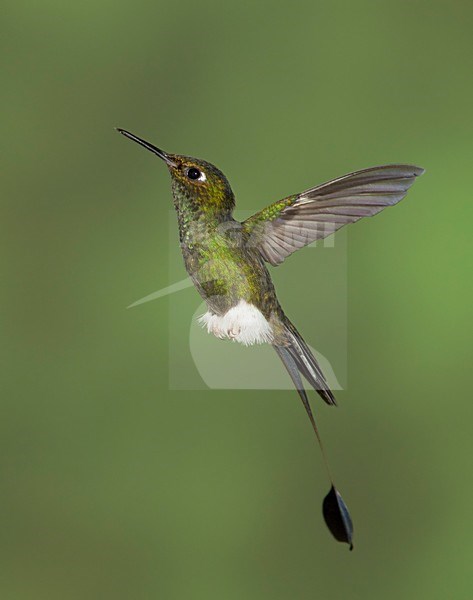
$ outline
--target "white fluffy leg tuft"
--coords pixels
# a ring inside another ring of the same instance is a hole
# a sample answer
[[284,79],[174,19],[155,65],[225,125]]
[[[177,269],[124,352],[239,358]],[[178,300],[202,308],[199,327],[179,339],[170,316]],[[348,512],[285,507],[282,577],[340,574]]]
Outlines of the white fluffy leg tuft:
[[273,341],[273,334],[271,326],[259,309],[243,300],[240,300],[238,304],[221,316],[208,311],[198,319],[199,323],[206,327],[208,332],[219,338],[228,338],[248,346],[253,344],[270,343]]

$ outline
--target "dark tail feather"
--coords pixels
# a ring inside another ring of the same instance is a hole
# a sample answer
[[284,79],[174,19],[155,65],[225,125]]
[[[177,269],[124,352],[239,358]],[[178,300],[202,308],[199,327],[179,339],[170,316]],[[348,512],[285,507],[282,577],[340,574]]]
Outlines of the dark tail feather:
[[312,412],[310,405],[296,362],[288,348],[283,346],[273,346],[280,357],[288,372],[302,401],[311,423],[313,429],[318,441],[323,457],[328,476],[333,484],[333,479],[330,472],[327,459],[322,441]]
[[310,420],[321,450],[328,476],[331,482],[331,488],[323,502],[323,513],[326,524],[333,536],[339,541],[348,543],[351,551],[353,548],[353,527],[351,518],[347,507],[336,487],[333,482],[324,448],[302,381],[300,373],[300,368],[289,346],[273,346],[280,357],[290,376],[303,403]]
[[290,376],[302,401],[311,422],[313,428],[320,442],[319,434],[317,428],[309,402],[297,365],[288,348],[281,346],[273,346],[280,357]]
[[[293,360],[297,366],[298,371],[305,377],[326,403],[330,405],[336,405],[336,400],[322,372],[320,367],[311,351],[299,333],[288,319],[285,324],[289,344],[283,348],[288,351]],[[281,347],[274,346],[276,350],[281,357],[280,351]],[[283,361],[287,369],[287,365],[283,358]]]

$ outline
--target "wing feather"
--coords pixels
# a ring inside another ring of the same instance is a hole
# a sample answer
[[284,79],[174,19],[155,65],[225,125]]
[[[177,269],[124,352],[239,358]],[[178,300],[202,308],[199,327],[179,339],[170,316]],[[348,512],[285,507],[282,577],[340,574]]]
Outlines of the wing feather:
[[422,168],[411,165],[386,165],[358,171],[330,181],[273,204],[243,222],[243,227],[249,236],[249,243],[257,247],[264,259],[272,265],[277,265],[283,262],[285,258],[300,248],[332,234],[344,225],[355,222],[361,218],[375,215],[386,207],[394,205],[404,198],[409,188],[424,171]]

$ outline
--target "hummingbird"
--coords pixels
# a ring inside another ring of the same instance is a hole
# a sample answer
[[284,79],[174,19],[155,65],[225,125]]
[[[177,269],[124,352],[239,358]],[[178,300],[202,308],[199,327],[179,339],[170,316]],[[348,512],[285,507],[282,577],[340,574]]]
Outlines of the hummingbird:
[[219,338],[233,340],[246,346],[264,343],[271,344],[287,370],[307,413],[321,449],[331,486],[322,506],[325,522],[336,540],[347,543],[353,549],[353,525],[348,509],[333,481],[322,442],[302,379],[303,376],[328,405],[336,406],[336,400],[313,353],[280,305],[267,265],[277,266],[297,250],[334,233],[343,226],[374,215],[403,199],[411,186],[424,169],[408,164],[391,164],[359,170],[282,199],[268,206],[242,222],[235,220],[232,215],[235,205],[235,197],[226,176],[214,165],[204,160],[166,152],[122,128],[117,128],[118,132],[152,152],[164,162],[170,172],[173,203],[177,214],[180,244],[186,270],[197,290],[206,303],[207,312],[198,319],[208,332]]

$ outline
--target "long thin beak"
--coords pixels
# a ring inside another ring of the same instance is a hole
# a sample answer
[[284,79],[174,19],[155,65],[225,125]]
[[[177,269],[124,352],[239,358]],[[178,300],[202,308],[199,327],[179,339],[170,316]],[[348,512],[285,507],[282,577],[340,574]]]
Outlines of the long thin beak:
[[126,137],[136,142],[155,154],[163,160],[170,166],[176,168],[178,165],[172,160],[168,154],[150,143],[121,128],[116,128],[117,131]]

